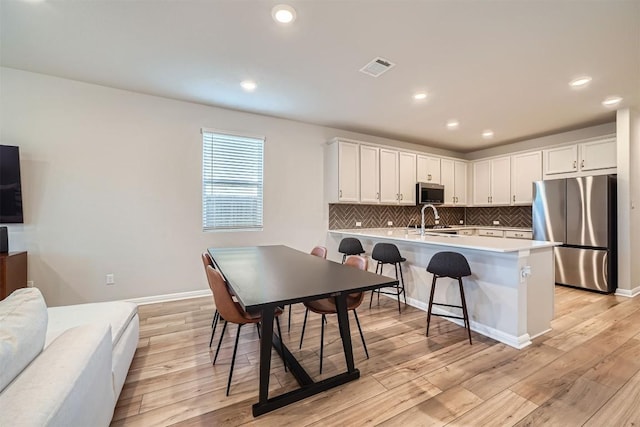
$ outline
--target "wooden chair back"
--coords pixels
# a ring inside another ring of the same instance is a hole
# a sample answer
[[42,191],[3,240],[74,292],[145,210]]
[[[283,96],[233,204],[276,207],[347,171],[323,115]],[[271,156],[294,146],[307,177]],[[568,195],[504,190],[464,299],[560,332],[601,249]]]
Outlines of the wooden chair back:
[[248,323],[243,311],[239,308],[237,303],[233,301],[232,296],[221,274],[210,265],[206,267],[207,278],[214,298],[216,307],[223,319],[232,323],[241,324]]
[[310,253],[312,255],[320,257],[326,259],[327,251],[326,247],[319,246],[315,246]]

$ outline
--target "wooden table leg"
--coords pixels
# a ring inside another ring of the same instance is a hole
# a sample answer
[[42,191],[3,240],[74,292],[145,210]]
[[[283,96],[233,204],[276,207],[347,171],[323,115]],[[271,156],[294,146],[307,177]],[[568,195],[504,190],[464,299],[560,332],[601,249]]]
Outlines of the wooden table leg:
[[347,293],[343,293],[335,297],[335,298],[340,334],[341,335],[348,373],[351,373],[355,371],[355,366],[354,362],[352,345],[346,300],[347,300]]
[[260,361],[259,384],[259,403],[263,404],[267,403],[268,399],[269,382],[271,358],[271,351],[273,335],[274,307],[265,307],[262,311],[260,349]]

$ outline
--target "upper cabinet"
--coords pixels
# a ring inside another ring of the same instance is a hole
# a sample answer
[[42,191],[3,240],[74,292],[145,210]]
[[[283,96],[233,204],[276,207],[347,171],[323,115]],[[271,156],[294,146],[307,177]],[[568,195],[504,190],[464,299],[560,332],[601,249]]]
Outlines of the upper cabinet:
[[438,184],[441,183],[441,159],[436,157],[432,157],[423,155],[417,155],[417,182],[434,183]]
[[535,151],[537,152],[524,153],[511,156],[511,192],[512,190],[511,204],[516,205],[523,205],[531,204],[533,191],[532,182],[542,180],[542,151]]
[[380,202],[386,204],[399,204],[399,178],[398,151],[385,149],[380,149]]
[[360,145],[360,199],[361,203],[376,204],[380,202],[380,165],[379,161],[380,149],[372,146]]
[[609,137],[601,139],[570,145],[543,150],[544,162],[544,175],[551,175],[568,174],[595,171],[610,172],[617,167],[616,146],[616,137]]
[[399,204],[404,205],[416,205],[416,155],[412,153],[400,152],[399,155]]
[[402,152],[386,149],[380,149],[380,202],[386,204],[415,205],[416,164],[416,155],[412,153]]
[[464,206],[467,202],[466,196],[467,180],[467,162],[448,159],[441,159],[441,183],[444,187],[445,205],[453,205]]
[[360,202],[360,167],[359,144],[351,142],[339,140],[334,140],[334,142],[326,146],[325,151],[325,197],[329,203],[344,202]]
[[479,161],[473,163],[473,204],[481,206],[484,205],[510,205],[510,198],[511,162],[510,157],[501,157],[501,158]]

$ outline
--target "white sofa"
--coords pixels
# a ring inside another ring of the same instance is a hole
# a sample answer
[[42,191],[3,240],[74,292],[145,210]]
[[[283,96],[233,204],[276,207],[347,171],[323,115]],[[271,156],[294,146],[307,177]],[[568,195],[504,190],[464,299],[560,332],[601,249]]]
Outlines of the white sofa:
[[128,302],[107,302],[47,308],[39,290],[35,288],[17,290],[0,303],[0,426],[66,426],[108,426],[112,418],[116,402],[121,391],[138,342],[139,322],[136,305]]

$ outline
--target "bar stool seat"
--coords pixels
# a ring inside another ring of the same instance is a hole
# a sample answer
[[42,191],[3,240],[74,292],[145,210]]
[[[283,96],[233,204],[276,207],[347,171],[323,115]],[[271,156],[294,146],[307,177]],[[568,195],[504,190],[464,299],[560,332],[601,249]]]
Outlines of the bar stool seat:
[[384,264],[392,264],[395,268],[395,276],[397,280],[399,279],[398,285],[394,285],[394,292],[385,291],[378,289],[372,291],[370,301],[370,309],[372,304],[373,294],[378,293],[378,303],[380,293],[397,296],[399,314],[401,313],[400,296],[402,294],[404,298],[405,305],[406,307],[406,296],[402,271],[402,265],[401,263],[406,261],[406,258],[402,257],[396,245],[388,243],[377,243],[374,247],[372,253],[372,259],[377,261],[375,273],[382,274]]
[[[462,277],[466,277],[472,274],[467,260],[462,254],[455,252],[445,252],[437,252],[431,259],[426,270],[433,274],[432,283],[428,307],[426,336],[428,336],[431,316],[445,317],[459,319],[464,321],[464,326],[467,331],[470,345],[472,343],[471,338],[469,318],[462,282]],[[458,280],[461,299],[461,305],[456,305],[433,302],[436,284],[438,278],[443,278],[447,277]],[[462,309],[463,317],[443,314],[432,313],[432,306],[434,305]]]
[[338,252],[343,254],[342,262],[344,265],[347,256],[356,255],[360,256],[365,253],[365,251],[362,246],[361,242],[356,238],[347,237],[342,239],[339,245]]

